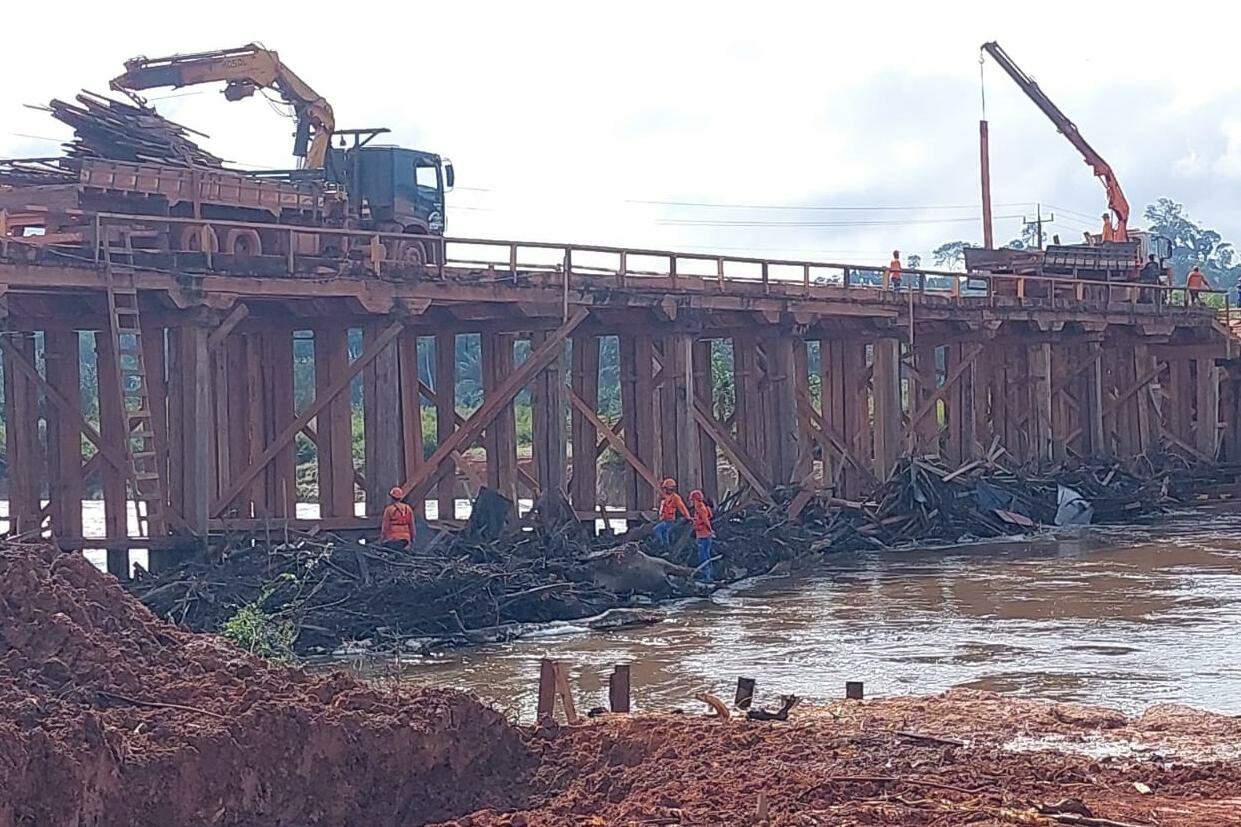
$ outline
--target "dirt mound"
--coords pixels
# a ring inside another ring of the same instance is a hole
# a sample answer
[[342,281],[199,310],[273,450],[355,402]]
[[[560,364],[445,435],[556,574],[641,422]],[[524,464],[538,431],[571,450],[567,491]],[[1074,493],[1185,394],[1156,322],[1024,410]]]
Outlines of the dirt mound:
[[1071,733],[1084,739],[1102,733],[1143,732],[1143,720],[1087,707],[1005,699],[983,693],[956,692],[934,697],[842,704],[802,711],[788,724],[708,719],[695,714],[605,718],[558,731],[544,742],[542,761],[531,782],[531,802],[520,812],[491,808],[449,823],[471,827],[634,824],[815,825],[895,824],[908,825],[1027,824],[1075,823],[1213,825],[1241,823],[1241,764],[1234,762],[1183,763],[1149,756],[1116,760],[1056,749],[1016,751],[1008,743],[1017,733]]
[[97,825],[422,823],[509,800],[510,783],[532,763],[516,729],[498,713],[457,692],[426,689],[396,695],[375,690],[344,674],[314,675],[260,661],[215,638],[183,632],[157,618],[78,554],[61,554],[47,547],[0,547],[0,827],[17,824]]

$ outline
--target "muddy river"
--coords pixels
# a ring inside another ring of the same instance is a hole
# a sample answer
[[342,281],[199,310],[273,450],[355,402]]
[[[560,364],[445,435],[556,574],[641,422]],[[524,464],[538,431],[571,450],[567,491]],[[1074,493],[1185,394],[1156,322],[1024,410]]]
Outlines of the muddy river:
[[814,571],[756,581],[668,609],[664,620],[646,627],[595,632],[568,624],[519,641],[398,663],[369,664],[365,670],[409,681],[450,685],[472,691],[529,720],[533,717],[539,658],[549,656],[570,662],[579,708],[606,704],[606,677],[614,663],[631,663],[635,708],[699,708],[691,695],[705,689],[729,698],[738,675],[757,678],[761,697],[790,691],[812,700],[841,698],[845,680],[864,680],[867,695],[923,693],[963,686],[1049,699],[1100,702],[1133,711],[1157,702],[1176,701],[1241,715],[1241,509],[1187,513],[1148,528],[1087,528],[1071,534],[953,548],[836,556]]

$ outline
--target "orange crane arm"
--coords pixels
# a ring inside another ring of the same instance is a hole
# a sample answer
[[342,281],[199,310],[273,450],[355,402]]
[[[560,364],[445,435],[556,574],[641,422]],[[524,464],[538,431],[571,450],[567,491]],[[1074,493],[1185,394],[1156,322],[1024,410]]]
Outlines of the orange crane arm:
[[259,88],[272,88],[294,108],[298,125],[294,154],[304,159],[304,166],[312,169],[323,168],[335,124],[333,111],[328,102],[279,60],[277,53],[255,44],[249,44],[238,48],[157,58],[137,57],[125,62],[125,73],[111,80],[110,87],[116,90],[142,90],[165,86],[178,87],[221,81],[226,83],[223,95],[232,102],[251,95]]
[[1015,64],[998,43],[992,42],[984,43],[981,47],[1014,81],[1078,151],[1097,177],[1101,178],[1107,192],[1108,204],[1116,219],[1116,236],[1121,239],[1127,238],[1127,224],[1130,208],[1112,168],[1086,141],[1074,123],[1051,101],[1034,80],[1027,75]]

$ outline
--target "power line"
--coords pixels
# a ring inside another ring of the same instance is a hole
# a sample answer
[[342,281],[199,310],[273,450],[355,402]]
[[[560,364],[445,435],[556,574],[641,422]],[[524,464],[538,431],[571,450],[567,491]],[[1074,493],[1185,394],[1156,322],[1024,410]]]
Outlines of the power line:
[[[760,228],[769,227],[829,227],[906,226],[933,224],[968,223],[980,221],[978,215],[958,218],[883,220],[876,221],[858,220],[817,222],[781,221],[720,221],[685,219],[662,219],[654,222],[659,225],[670,226],[746,227]],[[1017,214],[996,216],[995,220],[1019,219],[1024,216]]]
[[[838,211],[915,211],[938,210],[976,209],[978,204],[950,205],[796,205],[701,202],[664,200],[626,199],[626,203],[649,205],[698,207],[726,209],[803,210]],[[1001,207],[1016,207],[1033,205],[1033,202],[1012,202],[995,205]]]

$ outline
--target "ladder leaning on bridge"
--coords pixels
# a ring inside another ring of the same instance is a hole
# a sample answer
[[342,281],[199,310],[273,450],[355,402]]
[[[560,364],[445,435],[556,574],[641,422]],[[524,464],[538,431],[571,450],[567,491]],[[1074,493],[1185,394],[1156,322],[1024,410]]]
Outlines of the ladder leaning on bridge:
[[113,379],[118,385],[121,403],[130,496],[134,502],[140,536],[155,537],[166,533],[165,492],[155,440],[148,380],[143,350],[137,291],[134,283],[131,251],[127,244],[121,254],[129,257],[128,264],[114,263],[111,245],[104,244],[104,251],[111,340],[115,368]]

